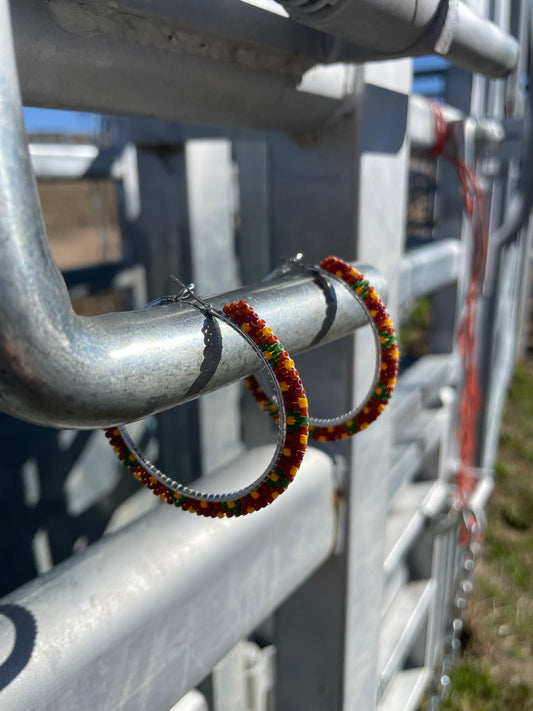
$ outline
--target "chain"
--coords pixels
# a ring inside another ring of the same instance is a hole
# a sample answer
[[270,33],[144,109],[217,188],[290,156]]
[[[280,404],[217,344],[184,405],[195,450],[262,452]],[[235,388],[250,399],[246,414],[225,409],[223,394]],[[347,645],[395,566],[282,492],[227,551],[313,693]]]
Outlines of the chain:
[[445,639],[443,657],[440,670],[436,675],[428,696],[429,700],[428,711],[436,711],[449,692],[451,680],[449,674],[461,650],[461,639],[463,628],[463,619],[468,599],[473,589],[472,578],[481,547],[480,538],[482,530],[479,516],[470,510],[463,510],[463,525],[469,539],[460,546],[458,566],[455,583],[452,593],[447,626],[448,632]]

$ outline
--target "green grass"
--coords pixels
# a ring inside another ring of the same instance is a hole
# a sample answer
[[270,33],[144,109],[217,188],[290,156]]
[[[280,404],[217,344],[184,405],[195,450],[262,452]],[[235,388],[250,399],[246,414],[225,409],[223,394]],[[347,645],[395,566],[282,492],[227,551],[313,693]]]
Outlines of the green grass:
[[510,681],[495,673],[489,665],[466,655],[464,659],[459,663],[453,673],[451,692],[440,708],[447,711],[529,711],[533,709],[533,693],[530,685],[521,681]]
[[462,654],[451,673],[451,691],[441,708],[448,711],[533,711],[533,359],[516,367],[504,414],[496,474],[496,485],[488,510],[488,523],[481,560],[476,570],[474,591],[469,602],[465,619],[466,641]]
[[431,319],[431,312],[432,306],[431,297],[425,296],[417,300],[413,305],[409,312],[402,320],[399,330],[399,337],[400,351],[403,356],[413,356],[420,357],[427,354],[428,350]]

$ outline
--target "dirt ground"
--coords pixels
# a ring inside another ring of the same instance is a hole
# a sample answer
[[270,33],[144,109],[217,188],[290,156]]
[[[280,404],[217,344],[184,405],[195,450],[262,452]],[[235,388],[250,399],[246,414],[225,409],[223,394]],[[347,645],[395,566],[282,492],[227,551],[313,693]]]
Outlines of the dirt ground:
[[38,187],[45,223],[54,257],[61,270],[69,270],[98,264],[118,261],[121,256],[121,240],[117,220],[117,214],[112,183],[108,180],[88,180],[86,181],[39,181]]

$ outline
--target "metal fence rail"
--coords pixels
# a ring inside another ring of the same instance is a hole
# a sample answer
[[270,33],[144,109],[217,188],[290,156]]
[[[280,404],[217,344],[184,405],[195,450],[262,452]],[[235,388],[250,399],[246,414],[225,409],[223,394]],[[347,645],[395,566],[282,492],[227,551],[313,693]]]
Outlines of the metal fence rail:
[[[260,515],[231,520],[205,522],[194,516],[176,518],[174,510],[160,508],[121,531],[106,538],[44,578],[36,580],[2,601],[1,656],[15,673],[1,696],[3,709],[40,708],[109,708],[127,706],[165,711],[190,688],[202,680],[216,662],[252,630],[332,554],[338,532],[334,495],[333,463],[328,456],[313,449],[302,468],[302,475],[280,500],[280,506],[266,508]],[[237,472],[255,469],[270,457],[270,448],[251,451],[216,475],[230,488]],[[33,633],[25,637],[24,662],[12,639],[24,634],[24,624],[17,626],[17,613],[32,621]],[[306,513],[303,523],[298,513],[304,509]]]

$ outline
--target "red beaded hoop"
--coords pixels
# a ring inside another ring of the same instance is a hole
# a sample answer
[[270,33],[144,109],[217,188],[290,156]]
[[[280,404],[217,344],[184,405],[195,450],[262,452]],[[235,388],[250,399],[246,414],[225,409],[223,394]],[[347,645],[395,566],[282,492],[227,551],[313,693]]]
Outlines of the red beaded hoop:
[[161,299],[157,303],[194,298],[200,304],[188,301],[204,312],[222,320],[239,332],[261,356],[268,367],[279,398],[283,404],[278,443],[274,457],[264,473],[247,488],[228,494],[204,494],[182,485],[161,472],[140,453],[123,426],[105,430],[105,435],[123,463],[140,482],[169,504],[198,515],[213,517],[229,517],[245,515],[261,509],[271,503],[286,490],[298,471],[306,449],[308,436],[308,415],[306,394],[293,361],[272,331],[244,300],[224,306],[222,313],[202,302],[192,292],[191,287],[184,287],[178,297]]
[[[373,328],[376,339],[378,353],[375,378],[367,397],[361,405],[339,418],[325,419],[309,418],[309,437],[321,442],[345,439],[368,427],[384,411],[396,384],[399,360],[399,351],[392,321],[378,293],[361,272],[348,263],[337,257],[329,256],[320,263],[320,271],[315,267],[308,268],[315,274],[322,270],[340,280],[349,287],[351,292],[364,309]],[[278,409],[276,404],[270,401],[255,377],[251,376],[246,381],[246,385],[262,410],[275,419],[278,415]]]

